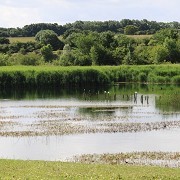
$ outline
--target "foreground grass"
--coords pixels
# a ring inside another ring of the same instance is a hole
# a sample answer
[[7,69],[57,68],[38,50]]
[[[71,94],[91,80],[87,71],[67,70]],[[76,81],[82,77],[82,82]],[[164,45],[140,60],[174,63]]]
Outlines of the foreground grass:
[[158,167],[138,166],[116,165],[100,165],[96,164],[94,165],[90,164],[70,163],[56,162],[34,161],[7,160],[0,160],[0,179],[74,179],[103,179],[159,179],[180,179],[180,169],[176,168],[162,168]]

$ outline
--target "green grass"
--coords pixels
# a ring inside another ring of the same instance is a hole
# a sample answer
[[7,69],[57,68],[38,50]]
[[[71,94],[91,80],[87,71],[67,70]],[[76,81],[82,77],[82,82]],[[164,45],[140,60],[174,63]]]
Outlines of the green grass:
[[140,180],[151,179],[180,179],[180,169],[176,168],[163,168],[159,167],[141,166],[116,165],[84,164],[76,163],[49,162],[41,161],[31,161],[9,160],[0,160],[0,179],[71,179],[75,180],[98,179],[108,179],[106,180],[115,179],[132,179],[130,180],[136,179]]

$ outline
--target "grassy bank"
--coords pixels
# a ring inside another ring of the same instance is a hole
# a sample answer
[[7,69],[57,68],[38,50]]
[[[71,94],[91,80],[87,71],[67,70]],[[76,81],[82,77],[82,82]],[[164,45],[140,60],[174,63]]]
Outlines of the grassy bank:
[[180,169],[176,168],[162,168],[158,167],[140,166],[116,165],[103,165],[93,164],[95,165],[90,164],[70,163],[55,162],[35,161],[30,161],[8,160],[0,160],[0,179],[79,179],[109,179],[144,179],[180,179]]
[[67,86],[71,85],[72,86],[100,85],[101,85],[119,82],[124,82],[157,83],[171,83],[180,84],[180,65],[150,65],[148,66],[100,66],[78,67],[71,67],[49,66],[6,66],[0,68],[0,86],[8,87],[12,87],[16,86],[20,87],[31,86],[29,87],[36,86],[34,87],[45,86],[56,87]]

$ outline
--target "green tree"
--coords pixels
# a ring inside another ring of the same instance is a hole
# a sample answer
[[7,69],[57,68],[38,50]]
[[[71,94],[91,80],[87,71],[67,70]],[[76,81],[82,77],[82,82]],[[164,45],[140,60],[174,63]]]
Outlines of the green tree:
[[116,63],[113,57],[113,55],[111,51],[100,44],[96,44],[98,45],[95,45],[91,48],[90,53],[90,55],[92,62],[93,65],[116,65]]
[[179,36],[178,30],[174,29],[163,29],[157,32],[157,33],[153,35],[153,39],[157,40],[158,43],[161,44],[165,41],[166,38],[177,40],[178,40]]
[[54,56],[53,54],[53,50],[51,45],[49,43],[48,45],[44,45],[40,50],[43,57],[46,62],[48,62],[52,60]]
[[152,62],[156,64],[166,62],[168,57],[168,49],[162,45],[158,45],[156,46],[155,46],[151,49],[150,54],[150,58]]
[[42,30],[38,32],[35,37],[35,40],[39,42],[44,45],[46,45],[50,44],[52,46],[53,50],[63,49],[64,43],[61,41],[59,39],[57,35],[54,31],[50,30]]
[[75,57],[74,61],[74,65],[83,66],[88,66],[92,65],[92,61],[89,54],[85,54],[77,50],[75,50],[74,52],[73,50],[74,59]]
[[91,47],[95,44],[96,44],[97,39],[98,39],[95,33],[91,33],[87,34],[81,34],[77,37],[76,38],[74,44],[75,42],[75,45],[79,50],[80,51],[85,54],[89,54],[90,52]]
[[150,56],[149,51],[150,53],[150,47],[146,46],[145,46],[140,45],[136,47],[133,53],[134,55],[134,64],[140,65],[147,64],[152,64],[152,60],[150,60]]
[[10,43],[9,39],[4,37],[0,37],[0,44],[10,44]]
[[168,53],[168,55],[167,60],[173,63],[175,63],[179,61],[180,57],[180,52],[178,47],[178,43],[175,39],[169,38],[167,38],[165,39],[163,44],[166,49],[167,47]]
[[133,25],[127,25],[124,29],[124,34],[129,35],[133,35],[138,31],[138,27],[137,27]]
[[71,52],[67,54],[63,54],[60,56],[59,65],[66,66],[73,66],[74,64],[74,59],[75,59],[72,53]]
[[65,44],[65,46],[64,46],[62,55],[60,57],[59,64],[63,66],[70,66],[74,65],[74,59],[75,59],[71,50],[71,46],[69,44]]
[[100,42],[103,46],[107,48],[111,48],[115,46],[116,44],[115,43],[115,39],[114,38],[115,34],[109,31],[107,32],[100,33]]

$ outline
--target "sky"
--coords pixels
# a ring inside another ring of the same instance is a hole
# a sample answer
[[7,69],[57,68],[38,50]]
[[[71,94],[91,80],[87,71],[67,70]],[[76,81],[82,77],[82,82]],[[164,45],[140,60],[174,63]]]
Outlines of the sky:
[[36,23],[57,23],[63,25],[67,23],[71,23],[78,20],[87,21],[100,21],[115,20],[119,21],[123,19],[136,19],[140,20],[145,19],[152,21],[165,22],[169,22],[176,21],[180,22],[180,0],[0,0],[0,27],[22,27],[29,24]]

